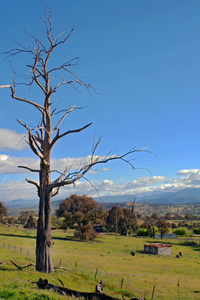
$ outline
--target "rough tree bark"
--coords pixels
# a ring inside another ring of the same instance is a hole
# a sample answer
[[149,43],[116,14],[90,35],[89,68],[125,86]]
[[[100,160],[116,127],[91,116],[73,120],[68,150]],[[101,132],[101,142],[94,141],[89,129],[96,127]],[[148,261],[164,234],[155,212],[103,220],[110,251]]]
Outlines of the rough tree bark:
[[[58,194],[60,187],[72,184],[84,177],[87,172],[95,165],[107,162],[113,160],[122,160],[127,163],[134,169],[134,167],[126,157],[133,153],[143,151],[150,152],[144,148],[140,149],[134,148],[122,155],[114,155],[100,156],[96,155],[96,148],[100,142],[100,138],[93,147],[89,162],[77,170],[71,170],[68,165],[61,174],[57,171],[59,174],[55,180],[51,181],[51,155],[52,149],[58,140],[71,134],[80,132],[89,127],[93,123],[89,123],[80,128],[74,129],[61,133],[60,126],[64,119],[75,110],[76,106],[61,111],[53,110],[52,95],[56,93],[59,88],[64,85],[80,86],[88,90],[94,90],[91,86],[83,82],[71,69],[73,66],[77,65],[79,58],[74,58],[60,65],[53,68],[48,68],[48,63],[57,48],[64,45],[73,32],[74,28],[65,36],[64,32],[55,37],[53,34],[51,15],[51,10],[44,7],[45,15],[43,21],[46,27],[46,41],[41,41],[36,37],[26,32],[25,33],[32,39],[34,44],[32,48],[27,47],[17,43],[18,47],[7,52],[8,57],[14,57],[20,54],[29,55],[31,56],[33,63],[28,65],[30,77],[23,84],[29,87],[36,85],[43,94],[43,104],[38,103],[28,99],[16,95],[16,88],[18,84],[16,81],[16,74],[11,64],[14,76],[13,84],[0,85],[0,88],[4,88],[9,87],[11,91],[11,97],[15,100],[26,103],[39,112],[41,121],[35,128],[31,128],[28,124],[18,121],[27,131],[28,135],[28,143],[32,151],[40,160],[40,169],[32,169],[27,166],[18,166],[32,172],[37,172],[39,177],[39,182],[27,179],[25,181],[36,186],[39,198],[39,216],[37,230],[36,253],[36,270],[48,273],[54,271],[52,260],[51,247],[51,201],[54,196]],[[60,81],[54,84],[54,74],[57,78],[59,72],[71,76],[71,80],[65,80],[64,76],[60,74]],[[52,120],[54,116],[61,114],[60,120],[56,122],[56,126],[52,126]]]

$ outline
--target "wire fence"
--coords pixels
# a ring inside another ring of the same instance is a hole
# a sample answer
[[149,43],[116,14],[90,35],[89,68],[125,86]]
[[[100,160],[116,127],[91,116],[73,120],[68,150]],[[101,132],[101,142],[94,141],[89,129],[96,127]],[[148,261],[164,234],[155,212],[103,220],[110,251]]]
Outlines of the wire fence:
[[0,242],[0,248],[9,249],[7,250],[13,251],[20,254],[21,255],[25,256],[30,259],[33,260],[35,260],[35,249],[24,247],[14,244],[2,242]]

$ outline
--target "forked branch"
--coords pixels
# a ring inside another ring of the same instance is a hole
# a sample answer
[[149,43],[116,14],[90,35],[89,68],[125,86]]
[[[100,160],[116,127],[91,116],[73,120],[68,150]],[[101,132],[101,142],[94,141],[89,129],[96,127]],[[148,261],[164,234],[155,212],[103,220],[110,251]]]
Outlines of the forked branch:
[[[115,155],[102,157],[100,156],[94,156],[94,153],[92,154],[90,162],[77,171],[70,173],[68,173],[65,177],[61,176],[55,181],[50,184],[49,187],[52,190],[59,187],[64,186],[71,184],[73,184],[77,181],[84,177],[85,174],[95,166],[99,164],[104,164],[114,160],[121,160],[129,164],[134,170],[136,169],[130,161],[131,160],[126,159],[126,157],[137,152],[144,152],[151,153],[151,151],[147,150],[146,147],[141,149],[133,148],[124,154],[122,155]],[[96,145],[95,148],[96,150]]]

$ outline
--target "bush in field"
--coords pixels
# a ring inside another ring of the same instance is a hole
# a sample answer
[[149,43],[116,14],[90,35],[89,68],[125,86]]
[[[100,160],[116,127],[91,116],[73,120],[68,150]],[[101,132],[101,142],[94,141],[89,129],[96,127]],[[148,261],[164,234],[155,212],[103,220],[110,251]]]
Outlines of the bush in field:
[[169,226],[167,234],[168,233],[172,233],[172,228],[170,227]]
[[137,232],[137,236],[149,236],[149,230],[146,228],[140,228]]
[[52,215],[51,220],[51,226],[57,229],[61,229],[63,225],[63,218],[58,218],[54,215]]
[[193,231],[194,234],[200,234],[200,227],[198,228],[194,228]]
[[25,223],[24,228],[28,229],[32,229],[36,228],[36,222],[31,214],[28,219],[26,225]]
[[21,210],[20,215],[18,218],[19,223],[25,225],[26,225],[28,221],[30,216],[34,217],[32,216],[34,216],[34,211],[22,211]]
[[8,224],[13,225],[15,223],[16,219],[14,216],[12,216],[8,218]]
[[186,237],[190,236],[190,234],[187,228],[183,227],[179,227],[175,229],[174,228],[173,233],[174,233],[178,236],[186,236]]
[[96,237],[97,235],[93,228],[92,224],[86,224],[88,225],[80,226],[74,233],[74,237],[82,240],[89,241],[89,240],[93,241]]

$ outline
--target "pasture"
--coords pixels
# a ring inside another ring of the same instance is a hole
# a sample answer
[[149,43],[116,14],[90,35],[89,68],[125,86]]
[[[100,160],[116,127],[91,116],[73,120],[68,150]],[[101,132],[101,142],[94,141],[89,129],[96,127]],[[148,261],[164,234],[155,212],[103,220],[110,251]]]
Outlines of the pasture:
[[[21,271],[16,268],[10,261],[16,262],[20,267],[26,265],[30,262],[35,263],[35,242],[36,230],[28,230],[0,225],[0,299],[66,299],[66,297],[57,295],[54,291],[39,290],[36,285],[31,281],[38,281],[40,277],[48,279],[52,283],[60,285],[59,278],[64,283],[66,287],[80,291],[93,292],[97,283],[102,279],[105,281],[105,285],[104,292],[109,295],[120,298],[123,296],[127,299],[137,296],[144,297],[147,299],[152,299],[152,292],[155,287],[153,299],[163,299],[167,300],[184,299],[200,299],[200,265],[200,248],[198,239],[195,245],[190,245],[187,240],[183,239],[169,240],[165,239],[164,242],[172,244],[172,256],[164,256],[148,255],[143,253],[144,244],[154,241],[152,239],[120,236],[116,239],[115,235],[101,235],[93,242],[82,242],[73,240],[73,231],[69,230],[65,231],[59,230],[52,231],[53,243],[52,248],[54,267],[64,267],[68,270],[55,269],[55,273],[49,274],[42,274],[34,271],[34,267],[25,268]],[[180,251],[184,255],[180,258],[175,257]],[[131,251],[135,251],[135,256],[131,256]]]

